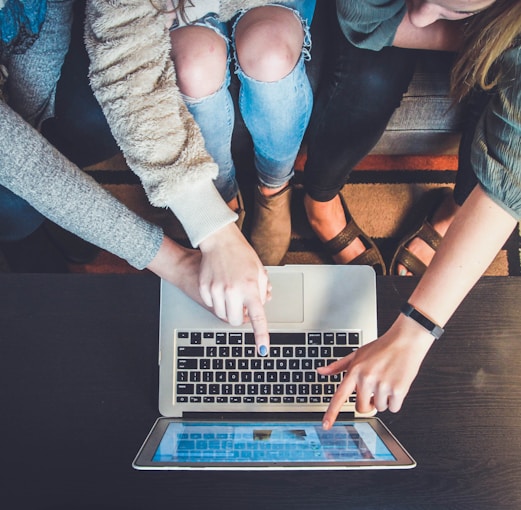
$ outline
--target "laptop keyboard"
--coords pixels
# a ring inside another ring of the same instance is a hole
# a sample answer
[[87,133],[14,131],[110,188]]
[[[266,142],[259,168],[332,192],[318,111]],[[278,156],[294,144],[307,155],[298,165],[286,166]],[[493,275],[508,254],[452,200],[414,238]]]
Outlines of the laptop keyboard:
[[[175,362],[176,367],[174,400],[178,405],[194,404],[207,404],[214,408],[219,405],[242,404],[267,405],[273,409],[282,406],[313,404],[323,405],[330,402],[342,375],[322,376],[316,372],[317,368],[330,363],[351,353],[361,345],[361,331],[297,332],[270,332],[270,351],[267,357],[257,355],[253,332],[219,332],[178,330],[176,335]],[[351,395],[350,402],[355,402],[355,395]]]

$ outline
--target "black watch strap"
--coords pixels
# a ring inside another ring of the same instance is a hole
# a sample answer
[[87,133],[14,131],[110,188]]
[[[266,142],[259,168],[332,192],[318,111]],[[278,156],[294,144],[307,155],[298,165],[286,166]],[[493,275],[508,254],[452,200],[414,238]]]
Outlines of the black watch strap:
[[414,320],[428,331],[433,336],[437,339],[441,337],[445,330],[432,321],[419,311],[410,304],[409,303],[405,303],[400,310],[402,314]]

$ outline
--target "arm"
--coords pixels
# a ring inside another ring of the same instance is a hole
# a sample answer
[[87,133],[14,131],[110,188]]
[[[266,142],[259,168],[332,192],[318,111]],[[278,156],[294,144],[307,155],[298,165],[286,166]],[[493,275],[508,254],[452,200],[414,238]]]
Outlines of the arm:
[[252,322],[257,344],[268,344],[268,335],[263,304],[267,296],[268,279],[259,259],[235,225],[236,214],[227,207],[214,186],[213,179],[217,173],[216,165],[206,151],[200,130],[185,105],[176,83],[175,70],[170,55],[170,42],[165,16],[157,11],[150,2],[139,0],[92,0],[87,3],[86,20],[86,44],[91,62],[90,77],[94,92],[104,111],[115,137],[123,151],[130,167],[140,178],[152,204],[161,207],[169,207],[182,224],[193,246],[199,246],[203,255],[201,263],[200,291],[205,304],[213,309],[218,316],[235,324],[242,324],[244,307]]
[[[458,306],[493,260],[511,233],[517,222],[509,213],[490,198],[478,185],[459,210],[433,260],[408,301],[443,327]],[[357,410],[364,413],[372,409],[398,411],[434,339],[427,331],[410,318],[400,315],[387,332],[378,339],[366,345],[347,357],[319,370],[324,375],[346,371],[346,375],[337,390],[324,417],[323,423],[325,428],[329,428],[335,420],[344,402],[356,388],[357,392]]]

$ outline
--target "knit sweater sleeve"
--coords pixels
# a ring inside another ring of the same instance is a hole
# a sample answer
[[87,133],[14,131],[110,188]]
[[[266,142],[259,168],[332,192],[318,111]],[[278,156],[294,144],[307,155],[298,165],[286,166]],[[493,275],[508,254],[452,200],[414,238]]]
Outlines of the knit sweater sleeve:
[[0,102],[0,184],[24,199],[45,216],[61,226],[88,241],[126,260],[136,268],[141,269],[147,266],[156,255],[163,240],[163,233],[161,229],[136,215],[57,151],[33,128],[1,100]]
[[516,47],[507,51],[502,59],[500,68],[502,72],[500,81],[479,122],[475,133],[471,151],[471,163],[475,173],[481,185],[490,198],[512,215],[517,221],[521,221],[521,83],[519,78],[521,71],[521,47]]
[[151,203],[159,207],[170,207],[183,225],[192,244],[196,246],[205,238],[220,228],[235,220],[236,216],[227,206],[216,191],[213,181],[217,174],[217,166],[205,149],[204,141],[199,128],[185,106],[176,83],[174,66],[170,56],[170,41],[164,17],[148,0],[92,0],[87,2],[85,40],[91,64],[90,69],[91,85],[130,168],[139,176]]
[[406,12],[406,5],[405,0],[336,0],[338,21],[347,40],[356,47],[377,51],[387,46],[391,46],[395,37],[397,29]]

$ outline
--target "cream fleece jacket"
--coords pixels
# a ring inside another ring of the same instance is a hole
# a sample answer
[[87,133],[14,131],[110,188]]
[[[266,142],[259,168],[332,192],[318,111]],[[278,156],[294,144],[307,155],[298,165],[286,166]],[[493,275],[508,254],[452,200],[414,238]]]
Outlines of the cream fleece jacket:
[[[90,70],[91,85],[130,168],[139,176],[151,203],[158,207],[170,207],[182,224],[193,246],[198,246],[205,238],[236,219],[237,215],[229,209],[213,184],[218,168],[206,150],[199,128],[185,106],[176,82],[175,70],[170,55],[170,39],[165,16],[152,4],[159,5],[160,0],[89,0],[87,4],[85,40],[91,63]],[[270,3],[266,1],[251,0],[241,1],[219,1],[221,20],[228,21],[239,11]]]

